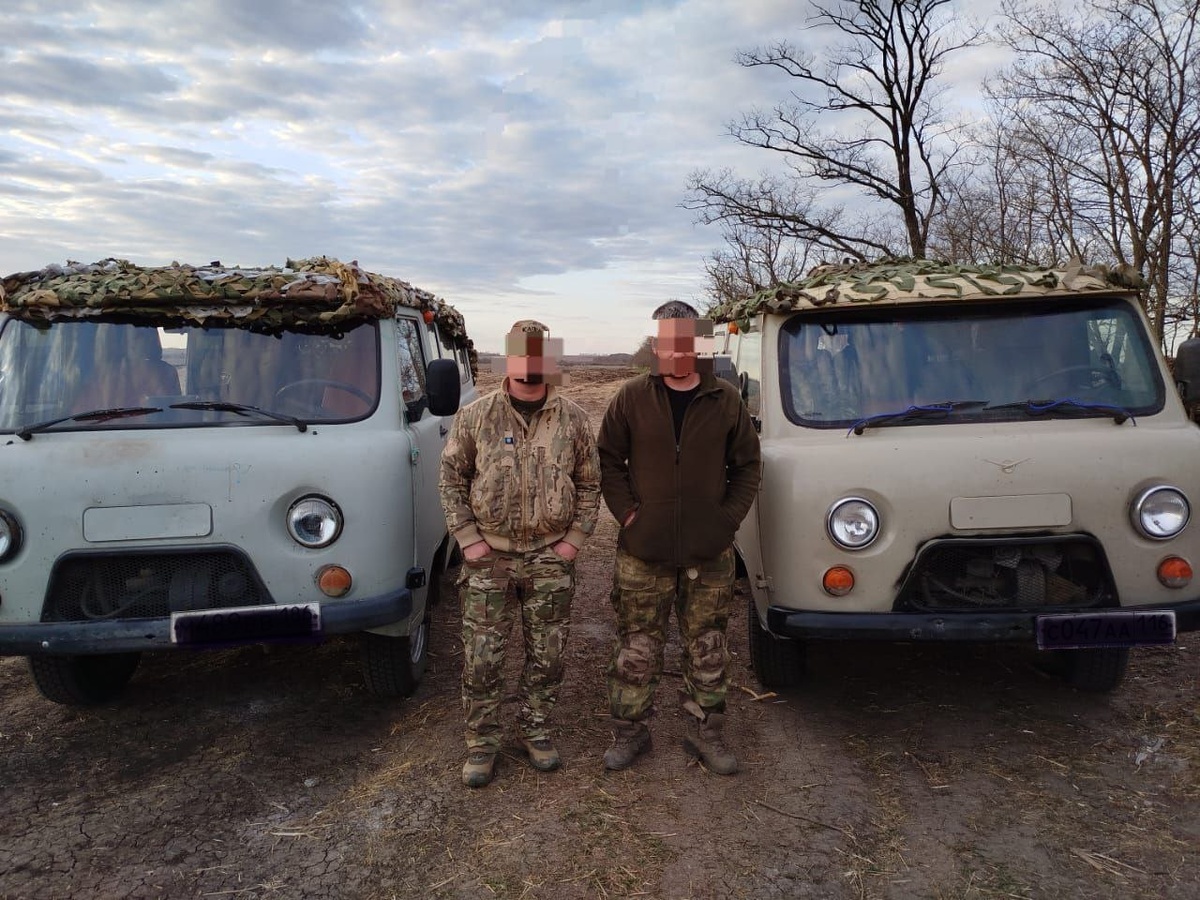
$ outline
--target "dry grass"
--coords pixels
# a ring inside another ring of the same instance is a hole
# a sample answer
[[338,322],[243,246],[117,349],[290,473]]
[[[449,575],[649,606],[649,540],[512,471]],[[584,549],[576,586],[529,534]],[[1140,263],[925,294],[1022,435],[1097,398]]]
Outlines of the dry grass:
[[904,765],[905,752],[894,746],[882,750],[877,742],[860,735],[848,735],[844,743],[851,756],[856,759],[871,781],[870,789],[874,802],[870,819],[856,834],[851,833],[851,847],[840,851],[848,878],[860,897],[875,896],[881,892],[871,884],[896,879],[908,868],[904,830],[909,815],[905,808],[900,768]]

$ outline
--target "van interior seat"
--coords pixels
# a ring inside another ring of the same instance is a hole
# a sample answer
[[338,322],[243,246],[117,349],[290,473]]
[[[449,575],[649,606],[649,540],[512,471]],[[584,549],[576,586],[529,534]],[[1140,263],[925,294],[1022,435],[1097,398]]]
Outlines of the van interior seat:
[[[377,367],[376,354],[372,345],[374,333],[370,328],[359,328],[346,334],[349,345],[338,354],[330,367],[329,380],[355,388],[368,397],[373,398],[377,393]],[[353,418],[366,415],[374,405],[358,394],[340,387],[328,386],[322,391],[321,406],[325,412],[338,417]]]
[[107,326],[107,331],[98,334],[92,371],[77,395],[73,407],[75,413],[98,409],[143,406],[152,398],[181,396],[180,378],[174,366],[162,359],[162,349],[155,332],[143,329],[131,331],[127,327]]

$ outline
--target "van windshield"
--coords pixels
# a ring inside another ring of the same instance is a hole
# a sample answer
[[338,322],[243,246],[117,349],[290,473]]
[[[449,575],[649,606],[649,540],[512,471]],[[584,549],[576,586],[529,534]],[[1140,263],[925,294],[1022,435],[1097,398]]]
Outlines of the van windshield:
[[[261,333],[235,327],[163,327],[117,320],[57,321],[49,326],[9,318],[0,330],[0,432],[15,432],[53,422],[53,429],[153,428],[206,425],[278,426],[282,420],[313,423],[364,418],[378,406],[380,389],[378,324],[369,321],[341,331]],[[87,416],[105,410],[121,411],[119,416]]]
[[[812,427],[847,427],[877,416],[879,424],[923,425],[971,421],[1017,421],[1032,415],[1058,417],[1113,416],[1114,409],[1132,416],[1157,412],[1164,404],[1164,386],[1150,341],[1136,308],[1121,299],[1098,297],[1025,303],[1017,301],[976,306],[946,304],[794,315],[782,328],[779,348],[781,391],[785,412],[792,422]],[[913,408],[946,406],[929,415],[890,416]]]

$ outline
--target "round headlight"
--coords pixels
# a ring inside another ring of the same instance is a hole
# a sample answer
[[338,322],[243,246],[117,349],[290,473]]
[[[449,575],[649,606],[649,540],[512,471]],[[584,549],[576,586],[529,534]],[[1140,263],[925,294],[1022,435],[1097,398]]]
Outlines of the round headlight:
[[831,509],[827,517],[827,530],[831,538],[842,547],[852,550],[863,549],[872,543],[879,534],[879,516],[872,504],[861,498],[847,498],[836,503]]
[[290,535],[297,543],[310,548],[321,548],[332,544],[339,536],[342,526],[342,516],[336,505],[323,497],[309,496],[296,501],[290,508],[287,515],[287,527]]
[[1157,540],[1164,540],[1174,537],[1182,531],[1190,519],[1190,505],[1186,497],[1175,487],[1158,486],[1143,491],[1135,500],[1132,507],[1132,521],[1135,528],[1146,537]]
[[21,541],[21,530],[16,518],[6,511],[0,509],[0,562],[6,561],[16,554],[20,547]]

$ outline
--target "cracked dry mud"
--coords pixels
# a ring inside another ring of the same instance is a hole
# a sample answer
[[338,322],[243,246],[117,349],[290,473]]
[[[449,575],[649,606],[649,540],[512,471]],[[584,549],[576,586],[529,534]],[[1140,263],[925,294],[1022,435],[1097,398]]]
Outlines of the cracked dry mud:
[[[0,660],[0,898],[169,897],[287,898],[882,897],[1197,897],[1200,887],[1200,639],[1185,633],[1176,649],[1136,653],[1125,686],[1111,696],[1081,695],[1043,672],[1034,651],[1000,648],[827,645],[813,649],[808,682],[798,689],[764,696],[749,667],[743,598],[729,633],[735,653],[728,733],[743,770],[731,779],[710,775],[684,755],[674,693],[680,681],[677,642],[669,646],[651,752],[625,773],[604,773],[600,757],[608,742],[602,678],[615,631],[607,599],[616,526],[606,512],[597,535],[581,556],[567,672],[557,715],[565,768],[548,776],[532,771],[518,751],[513,730],[492,787],[474,792],[461,787],[458,610],[453,589],[435,613],[429,673],[415,695],[403,703],[377,700],[364,692],[352,640],[302,648],[147,656],[120,704],[85,711],[56,706],[38,697],[19,658]],[[624,370],[577,370],[568,391],[598,419]],[[509,684],[514,686],[520,653],[509,660]]]

